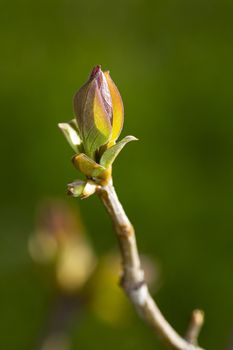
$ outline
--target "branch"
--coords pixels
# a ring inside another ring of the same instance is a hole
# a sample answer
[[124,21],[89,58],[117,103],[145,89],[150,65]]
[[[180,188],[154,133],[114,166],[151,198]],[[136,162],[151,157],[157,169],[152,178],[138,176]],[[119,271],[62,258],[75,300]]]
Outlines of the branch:
[[[122,207],[117,196],[111,180],[107,185],[98,186],[97,191],[113,222],[116,232],[121,252],[123,269],[123,275],[121,281],[121,285],[122,287],[140,315],[154,330],[167,345],[176,350],[203,350],[192,342],[197,340],[196,339],[201,328],[202,322],[199,323],[198,327],[189,327],[189,329],[195,329],[194,336],[188,336],[187,340],[181,337],[171,326],[164,317],[152,297],[144,280],[144,273],[141,267],[136,241],[134,229]],[[188,334],[193,333],[189,331]]]
[[195,345],[199,344],[198,343],[198,337],[204,322],[204,312],[201,310],[195,309],[197,310],[193,310],[190,320],[190,322],[187,330],[186,337],[185,337],[187,341]]
[[36,347],[37,350],[68,350],[71,348],[69,331],[73,323],[75,318],[77,318],[77,311],[79,318],[84,305],[82,301],[79,296],[73,295],[59,294],[55,300],[50,311],[50,313]]

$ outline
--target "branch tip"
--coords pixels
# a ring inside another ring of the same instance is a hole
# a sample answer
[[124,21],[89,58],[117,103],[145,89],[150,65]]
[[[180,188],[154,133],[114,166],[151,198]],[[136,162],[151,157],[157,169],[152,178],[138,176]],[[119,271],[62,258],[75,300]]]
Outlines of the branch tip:
[[191,315],[189,324],[188,329],[186,333],[186,340],[190,343],[196,345],[198,344],[198,337],[199,335],[204,322],[204,310],[194,309]]

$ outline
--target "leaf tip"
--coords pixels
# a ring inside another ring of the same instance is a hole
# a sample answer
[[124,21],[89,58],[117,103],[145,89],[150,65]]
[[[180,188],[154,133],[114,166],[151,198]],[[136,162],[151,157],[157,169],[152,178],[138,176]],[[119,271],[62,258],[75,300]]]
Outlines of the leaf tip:
[[126,139],[129,141],[138,141],[140,140],[136,137],[131,135],[127,136],[126,135]]

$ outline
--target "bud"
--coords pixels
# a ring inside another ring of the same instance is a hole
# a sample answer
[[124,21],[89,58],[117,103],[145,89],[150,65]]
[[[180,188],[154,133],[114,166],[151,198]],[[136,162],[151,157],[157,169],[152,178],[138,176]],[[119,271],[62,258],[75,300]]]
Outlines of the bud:
[[108,143],[109,141],[114,142],[120,134],[123,124],[123,104],[118,90],[110,77],[109,72],[103,73],[99,65],[93,69],[88,81],[76,94],[74,98],[74,110],[80,134],[84,144],[85,153],[93,159],[94,159],[96,151],[102,146]]
[[67,184],[67,191],[68,195],[70,195],[74,197],[79,197],[83,199],[88,197],[95,193],[96,191],[97,186],[96,185],[93,181],[90,180],[85,182],[80,180]]
[[67,187],[67,194],[74,197],[78,197],[82,195],[84,189],[86,184],[86,182],[79,180],[68,184]]
[[60,123],[59,127],[76,153],[72,160],[75,167],[87,177],[97,181],[108,181],[110,172],[109,170],[113,162],[121,150],[129,141],[136,140],[133,136],[128,136],[118,143],[116,142],[122,130],[124,117],[124,108],[120,94],[115,84],[110,76],[109,71],[103,72],[100,66],[96,65],[93,69],[87,82],[79,89],[74,98],[74,110],[76,119],[68,123]]

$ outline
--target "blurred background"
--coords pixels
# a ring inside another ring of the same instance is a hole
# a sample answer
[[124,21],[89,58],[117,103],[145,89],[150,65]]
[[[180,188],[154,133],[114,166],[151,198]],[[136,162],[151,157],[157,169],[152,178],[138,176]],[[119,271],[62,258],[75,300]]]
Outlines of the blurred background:
[[[233,57],[233,2],[228,0],[216,1],[128,0],[110,1],[48,0],[34,1],[0,0],[1,52],[0,65],[1,141],[0,305],[0,347],[6,350],[34,350],[47,319],[55,286],[44,281],[43,275],[48,272],[39,273],[28,251],[28,240],[36,229],[35,213],[39,203],[46,197],[61,198],[76,210],[80,209],[95,256],[102,257],[117,246],[109,218],[95,195],[84,201],[66,197],[66,184],[79,176],[70,161],[73,154],[57,126],[58,122],[67,121],[73,117],[72,98],[76,90],[85,82],[92,67],[101,63],[103,69],[109,69],[122,95],[125,108],[125,124],[122,137],[129,134],[137,136],[140,141],[127,146],[114,164],[114,182],[120,198],[136,229],[140,251],[155,260],[159,267],[161,276],[155,296],[160,307],[173,326],[183,335],[192,309],[197,307],[205,309],[206,322],[200,337],[201,345],[211,350],[228,349],[233,329],[233,214],[233,101],[232,97]],[[71,349],[119,349],[123,350],[164,349],[152,332],[128,307],[130,316],[127,322],[105,322],[90,308],[86,308],[80,320],[78,313],[69,332]]]

